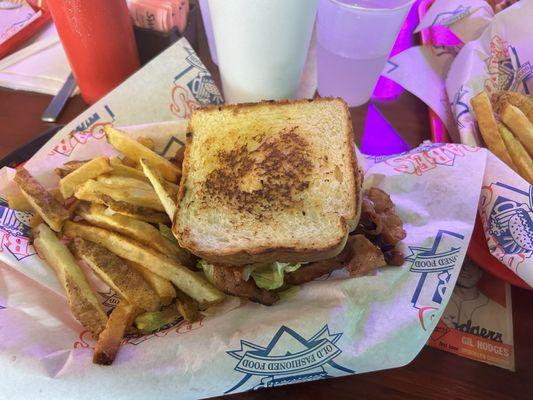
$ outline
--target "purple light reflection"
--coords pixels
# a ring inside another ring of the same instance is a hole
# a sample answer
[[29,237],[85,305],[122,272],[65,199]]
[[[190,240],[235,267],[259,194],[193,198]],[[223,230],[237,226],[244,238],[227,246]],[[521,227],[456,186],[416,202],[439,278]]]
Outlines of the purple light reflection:
[[[419,1],[417,0],[412,6],[401,28],[395,43],[391,52],[389,58],[411,47],[412,45],[412,34],[419,22],[418,13],[418,5]],[[381,76],[377,83],[372,96],[372,99],[382,101],[391,101],[397,99],[403,91],[403,87],[388,78]]]
[[449,27],[445,26],[435,26],[430,28],[432,41],[432,44],[436,46],[458,46],[464,44],[453,32]]
[[373,104],[369,104],[362,140],[361,150],[364,154],[373,155],[390,155],[400,153],[409,150],[410,147],[399,135]]

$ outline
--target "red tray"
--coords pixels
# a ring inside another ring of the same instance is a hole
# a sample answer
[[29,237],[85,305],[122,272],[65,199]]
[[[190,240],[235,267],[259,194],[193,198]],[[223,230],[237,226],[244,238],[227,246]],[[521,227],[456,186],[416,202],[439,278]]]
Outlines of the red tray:
[[490,273],[498,278],[516,286],[526,289],[533,290],[533,288],[530,286],[506,266],[498,261],[489,251],[482,225],[479,215],[476,218],[476,222],[468,250],[468,256],[477,264]]
[[38,7],[33,1],[28,1],[29,5],[36,11],[40,11],[42,12],[41,16],[34,20],[29,24],[0,45],[0,59],[1,59],[20,48],[23,44],[41,30],[51,18],[49,11],[43,8]]
[[[489,251],[480,218],[477,215],[474,229],[467,253],[470,258],[483,269],[500,279],[516,286],[526,289],[533,290],[530,286],[507,267],[494,257]],[[442,122],[436,114],[429,108],[430,129],[432,142],[450,142],[448,133]],[[429,44],[434,43],[434,30],[426,29],[421,32],[421,39],[423,44]],[[433,2],[433,0],[422,0],[419,4],[418,11],[421,20]]]

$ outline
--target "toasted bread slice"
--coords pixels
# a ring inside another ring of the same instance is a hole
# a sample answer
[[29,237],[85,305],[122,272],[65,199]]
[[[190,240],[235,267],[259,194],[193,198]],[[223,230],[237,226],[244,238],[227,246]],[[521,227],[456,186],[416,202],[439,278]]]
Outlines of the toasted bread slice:
[[290,262],[322,260],[335,256],[344,247],[349,231],[354,228],[359,218],[362,184],[354,149],[354,140],[348,107],[342,99],[323,98],[314,100],[271,102],[205,108],[194,111],[190,123],[173,231],[181,246],[213,263],[233,265],[277,261]]

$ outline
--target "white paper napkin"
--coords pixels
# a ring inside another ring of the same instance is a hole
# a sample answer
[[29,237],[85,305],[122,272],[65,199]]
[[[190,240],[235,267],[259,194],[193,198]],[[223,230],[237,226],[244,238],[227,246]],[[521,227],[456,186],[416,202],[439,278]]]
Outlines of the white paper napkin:
[[0,86],[17,90],[23,90],[52,95],[56,95],[66,80],[70,72],[70,67],[63,49],[60,42],[54,25],[50,24],[29,44],[20,50],[0,60]]
[[8,40],[31,23],[41,15],[41,11],[35,11],[26,1],[22,1],[0,1],[0,44],[1,44]]

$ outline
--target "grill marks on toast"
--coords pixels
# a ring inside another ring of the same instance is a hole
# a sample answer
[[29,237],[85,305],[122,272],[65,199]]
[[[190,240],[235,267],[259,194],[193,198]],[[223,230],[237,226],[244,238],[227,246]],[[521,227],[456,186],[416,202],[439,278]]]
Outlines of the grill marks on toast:
[[249,213],[260,219],[268,218],[269,213],[281,211],[302,206],[298,196],[307,189],[310,183],[309,179],[313,172],[313,166],[311,145],[300,131],[298,126],[282,129],[276,135],[260,133],[254,136],[251,142],[249,138],[241,145],[237,144],[230,150],[220,150],[216,155],[216,168],[208,173],[199,192],[203,198],[201,202],[206,208],[213,200],[238,212]]

